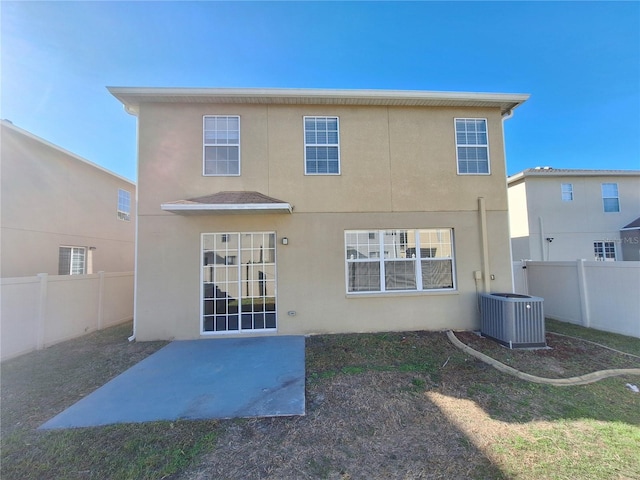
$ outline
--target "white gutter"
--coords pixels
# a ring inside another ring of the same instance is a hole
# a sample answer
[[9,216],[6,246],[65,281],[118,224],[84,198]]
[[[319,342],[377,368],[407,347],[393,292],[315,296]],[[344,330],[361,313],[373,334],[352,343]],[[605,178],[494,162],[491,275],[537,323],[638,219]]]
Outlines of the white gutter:
[[124,107],[125,112],[133,116],[137,117],[139,112],[138,109],[132,107],[126,104],[123,104],[123,109]]
[[167,203],[161,205],[161,209],[165,211],[176,212],[216,212],[214,211],[233,213],[233,212],[242,213],[248,213],[254,211],[266,212],[273,211],[285,211],[292,214],[293,208],[290,203],[238,204],[177,204]]
[[108,91],[115,96],[122,95],[132,95],[140,98],[161,96],[168,97],[183,97],[201,96],[212,97],[216,96],[227,97],[286,97],[293,98],[297,97],[320,98],[379,99],[383,100],[396,99],[432,100],[487,101],[501,102],[505,101],[522,103],[529,98],[529,94],[443,91],[403,90],[348,89],[254,88],[201,88],[179,87],[107,87]]
[[526,177],[572,177],[576,178],[585,177],[636,177],[640,176],[640,170],[589,170],[553,168],[547,169],[543,168],[538,170],[534,169],[528,169],[517,173],[507,178],[508,184],[512,184]]
[[406,90],[359,90],[297,89],[243,88],[169,88],[147,87],[107,87],[108,91],[124,105],[128,113],[137,115],[141,103],[147,102],[216,103],[245,103],[299,105],[306,104],[392,106],[426,106],[477,107],[500,108],[502,113],[506,114],[520,105],[529,98],[529,94],[484,93],[472,92],[454,92]]

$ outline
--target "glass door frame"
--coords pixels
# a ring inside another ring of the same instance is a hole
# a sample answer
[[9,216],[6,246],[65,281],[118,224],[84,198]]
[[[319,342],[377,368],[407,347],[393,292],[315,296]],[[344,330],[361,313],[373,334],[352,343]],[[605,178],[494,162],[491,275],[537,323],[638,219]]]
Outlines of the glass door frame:
[[201,234],[200,255],[200,335],[239,334],[253,332],[277,332],[277,285],[276,232],[272,231],[256,232],[214,232]]

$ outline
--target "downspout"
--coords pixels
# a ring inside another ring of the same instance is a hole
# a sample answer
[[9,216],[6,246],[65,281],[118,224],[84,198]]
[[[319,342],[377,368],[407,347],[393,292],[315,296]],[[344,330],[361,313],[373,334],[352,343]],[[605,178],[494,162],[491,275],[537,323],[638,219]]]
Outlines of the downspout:
[[138,259],[138,235],[139,231],[138,212],[139,198],[138,183],[140,166],[139,163],[139,131],[138,110],[124,104],[124,110],[129,114],[136,117],[136,181],[135,204],[135,215],[134,238],[134,288],[133,311],[133,328],[132,335],[128,339],[129,342],[133,342],[136,338],[137,310],[137,299]]
[[482,252],[482,261],[483,293],[490,293],[490,279],[489,256],[488,236],[487,227],[486,206],[484,197],[478,197],[478,207],[480,219],[481,246]]
[[544,248],[545,239],[544,228],[543,219],[540,215],[540,217],[538,217],[539,222],[540,244],[540,257],[541,261],[549,260],[547,259],[549,258],[545,258],[545,246]]
[[[508,198],[508,176],[506,147],[505,136],[505,130],[504,125],[505,121],[509,119],[513,116],[513,110],[509,110],[503,114],[501,119],[502,121],[502,128],[503,150],[504,165],[505,171],[505,179],[507,195],[507,209],[509,209]],[[509,220],[508,223],[508,228],[509,240],[508,244],[509,248],[509,254],[511,277],[511,291],[515,293],[515,281],[513,269],[513,256],[511,236],[511,225]],[[507,210],[507,215],[508,219],[510,218]]]
[[[487,221],[486,206],[484,197],[478,197],[478,207],[480,218],[482,258],[483,293],[490,293],[491,289],[491,278],[489,256],[489,251],[488,234]],[[506,180],[506,151],[504,139],[504,121],[507,120],[514,115],[511,109],[502,114],[502,123],[503,145],[505,164],[505,182]],[[509,258],[511,265],[511,273],[512,291],[513,289],[512,254],[511,250],[510,231],[509,234]]]
[[[137,301],[138,297],[137,293],[138,265],[138,186],[136,181],[136,211],[134,241],[134,288],[133,311],[133,328],[132,335],[127,338],[130,343],[136,339],[137,309]],[[139,178],[137,173],[136,178]]]

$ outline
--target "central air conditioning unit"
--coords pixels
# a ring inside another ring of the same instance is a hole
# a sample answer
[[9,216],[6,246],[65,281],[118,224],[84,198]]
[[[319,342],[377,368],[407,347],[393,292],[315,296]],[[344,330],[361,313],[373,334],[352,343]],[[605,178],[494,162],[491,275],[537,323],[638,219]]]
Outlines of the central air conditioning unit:
[[545,323],[543,304],[543,298],[513,293],[492,293],[490,294],[480,294],[481,330],[481,334],[511,348],[546,348]]

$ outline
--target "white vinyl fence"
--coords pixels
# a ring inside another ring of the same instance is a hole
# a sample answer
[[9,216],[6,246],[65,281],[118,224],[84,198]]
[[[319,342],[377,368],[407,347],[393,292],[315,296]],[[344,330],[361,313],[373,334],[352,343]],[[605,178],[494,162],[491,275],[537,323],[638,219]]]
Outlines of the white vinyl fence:
[[114,273],[100,272],[92,275],[67,275],[57,276],[42,274],[32,277],[2,278],[0,285],[0,360],[11,358],[34,350],[39,349],[98,330],[125,322],[133,318],[134,272]]
[[532,261],[514,262],[514,288],[516,292],[544,298],[544,309],[546,317],[601,330],[640,338],[640,261],[602,262],[578,260],[565,262],[536,262]]

